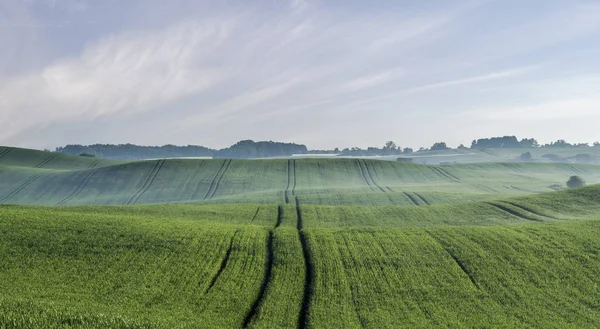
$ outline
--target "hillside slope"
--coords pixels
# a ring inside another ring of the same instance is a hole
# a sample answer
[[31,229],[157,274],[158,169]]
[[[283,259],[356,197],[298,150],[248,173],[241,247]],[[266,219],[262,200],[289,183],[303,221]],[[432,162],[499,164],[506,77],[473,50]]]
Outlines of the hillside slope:
[[551,191],[550,186],[565,182],[570,175],[581,175],[590,183],[600,183],[600,166],[586,165],[535,163],[497,163],[432,166],[362,159],[295,159],[239,160],[222,159],[208,160],[176,159],[129,162],[116,162],[37,151],[4,148],[0,157],[0,203],[52,205],[188,203],[283,203],[297,197],[303,204],[342,205],[428,205],[493,199]]

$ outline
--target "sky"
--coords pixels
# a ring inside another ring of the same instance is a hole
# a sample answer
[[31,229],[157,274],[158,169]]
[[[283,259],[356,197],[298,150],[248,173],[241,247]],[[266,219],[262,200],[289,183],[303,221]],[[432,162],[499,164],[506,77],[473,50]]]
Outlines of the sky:
[[562,138],[572,142],[593,142],[600,139],[600,2],[596,0],[379,0],[230,0],[214,1],[192,0],[0,0],[0,144],[41,149],[71,144],[114,143],[200,145],[221,149],[243,139],[285,141],[305,144],[312,149],[379,146],[390,140],[402,147],[427,147],[442,140],[452,147],[478,138],[509,135],[535,138],[543,143]]

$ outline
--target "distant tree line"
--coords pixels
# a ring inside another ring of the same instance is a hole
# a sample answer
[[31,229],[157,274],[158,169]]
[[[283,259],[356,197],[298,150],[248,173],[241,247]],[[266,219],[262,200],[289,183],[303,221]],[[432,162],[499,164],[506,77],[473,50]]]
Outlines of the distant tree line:
[[237,143],[228,148],[217,150],[201,146],[192,145],[184,146],[169,145],[159,146],[143,146],[131,144],[106,144],[78,145],[74,144],[56,148],[56,152],[74,155],[79,155],[94,156],[107,159],[122,160],[128,160],[160,158],[200,157],[231,158],[250,158],[273,157],[290,156],[296,154],[303,154],[307,153],[307,146],[291,143],[283,143],[270,141],[266,142],[255,142],[251,140],[245,140]]
[[[157,158],[199,157],[232,158],[249,158],[286,157],[294,155],[315,154],[325,154],[345,156],[383,156],[406,155],[414,152],[413,148],[407,147],[402,148],[392,141],[388,141],[381,147],[370,147],[364,148],[355,147],[341,149],[337,148],[329,150],[310,150],[304,145],[300,144],[269,141],[261,141],[243,140],[227,148],[218,150],[196,145],[180,146],[173,145],[155,146],[143,146],[131,144],[96,144],[87,146],[74,144],[56,148],[56,152],[74,155],[96,156],[101,158],[127,160]],[[504,148],[579,148],[592,147],[586,143],[571,144],[562,139],[542,145],[534,138],[525,138],[520,140],[515,136],[504,136],[500,137],[483,138],[471,141],[471,149]],[[445,142],[436,142],[430,148],[420,147],[416,152],[431,151],[441,151],[451,149]],[[525,152],[521,160],[527,161],[530,159]],[[466,150],[466,146],[461,144],[455,149]],[[600,147],[600,142],[594,142],[593,147]]]

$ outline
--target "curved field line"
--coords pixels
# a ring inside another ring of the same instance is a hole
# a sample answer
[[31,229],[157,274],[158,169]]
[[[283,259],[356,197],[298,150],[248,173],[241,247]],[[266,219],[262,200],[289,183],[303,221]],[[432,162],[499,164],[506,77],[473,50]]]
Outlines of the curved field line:
[[76,188],[64,198],[55,205],[56,206],[61,206],[67,203],[81,192],[85,186],[91,179],[91,177],[101,168],[97,168],[97,169],[90,171]]
[[266,265],[264,277],[260,289],[259,294],[246,316],[244,320],[243,327],[246,328],[248,327],[251,321],[257,313],[265,298],[266,291],[272,278],[272,273],[274,256],[273,237],[273,231],[270,231],[268,236],[267,245],[267,252]]
[[97,164],[102,160],[97,159],[99,160],[96,160],[91,163],[90,164],[90,165],[86,168],[91,169],[97,166]]
[[386,189],[391,192],[395,192],[388,186],[385,186]]
[[251,222],[253,222],[257,217],[260,210],[260,206],[258,206],[256,211],[253,217],[252,216]]
[[216,180],[220,173],[223,169],[227,161],[228,160],[223,160],[223,161],[221,164],[221,165],[218,170],[213,177],[209,186],[209,188],[205,194],[206,195],[202,198],[205,200],[207,199],[214,186]]
[[570,164],[566,166],[571,169],[574,172],[580,175],[584,175],[584,173],[583,172],[572,165],[571,166]]
[[6,196],[4,198],[0,199],[0,203],[2,203],[8,200],[13,197],[31,184],[42,176],[42,174],[39,174],[32,177],[27,180],[21,185],[14,190]]
[[415,192],[412,193],[415,195],[425,203],[425,204],[430,205],[432,204],[421,195]]
[[365,160],[362,160],[364,167],[366,171],[367,176],[374,185],[378,188],[384,193],[386,193],[386,191],[379,185],[374,181],[372,174],[368,166],[368,165]]
[[203,198],[205,200],[210,199],[209,196],[212,197],[211,193],[215,186],[218,179],[220,179],[220,175],[229,160],[225,159],[221,164],[221,165],[216,173],[213,177],[209,186],[209,188]]
[[498,193],[496,190],[484,185],[480,184],[472,184],[474,187],[482,189],[489,192]]
[[58,156],[58,153],[53,153],[35,166],[35,168],[40,168],[47,164],[49,162],[53,159]]
[[414,197],[407,192],[403,192],[403,194],[405,194],[410,200],[414,205],[419,206],[420,204],[415,197]]
[[451,180],[458,181],[460,181],[461,180],[457,177],[453,175],[446,170],[442,168],[438,167],[432,167],[433,169],[437,171],[441,174],[447,178]]
[[529,216],[520,213],[501,204],[494,203],[490,202],[484,202],[484,203],[497,208],[512,215],[526,220],[538,222],[543,222],[542,220]]
[[507,201],[502,201],[502,202],[523,210],[524,211],[531,213],[535,215],[552,219],[560,220],[561,219],[550,215],[543,214],[529,207],[520,205],[513,202]]
[[305,233],[303,230],[303,223],[299,200],[296,196],[295,201],[296,201],[297,223],[297,228],[302,249],[305,266],[305,277],[303,298],[298,320],[298,327],[301,329],[307,328],[309,323],[309,317],[310,301],[312,297],[314,281],[314,270],[308,245],[308,241]]
[[293,196],[297,195],[295,194],[297,185],[297,166],[296,159],[294,159],[292,160],[293,168],[293,183],[292,192],[292,196]]
[[0,153],[0,158],[4,157],[7,154],[15,148],[9,148],[11,147],[7,148],[1,152]]
[[498,156],[496,155],[490,151],[486,149],[478,149],[481,151],[489,155],[494,156]]
[[279,227],[281,225],[283,218],[283,209],[282,205],[279,205],[278,208],[277,219],[275,227],[275,229]]
[[144,192],[145,193],[154,180],[156,176],[162,167],[162,166],[166,160],[161,160],[157,161],[152,170],[140,188],[127,202],[128,205],[133,204],[138,201],[138,200]]
[[511,171],[517,173],[522,173],[522,171],[517,170],[513,165],[506,163],[500,163],[500,165],[509,169],[509,171]]
[[213,277],[209,285],[205,291],[206,295],[212,288],[216,282],[219,277],[226,267],[232,251],[233,247],[234,239],[237,234],[240,231],[236,231],[233,235],[230,240],[230,244],[228,249],[226,252],[225,256],[221,262],[220,266],[217,272]]
[[288,158],[286,171],[287,179],[287,184],[285,189],[284,194],[285,203],[288,204],[289,202],[289,191],[291,183],[291,164],[292,160]]
[[220,174],[220,177],[217,179],[214,190],[213,190],[211,195],[207,198],[209,199],[213,198],[219,188],[220,183],[228,169],[232,161],[233,160],[229,159],[226,166],[225,167]]
[[373,190],[373,187],[367,178],[366,174],[359,159],[356,159],[356,161],[358,165],[360,172],[362,178],[366,185]]
[[472,283],[477,289],[481,289],[481,288],[471,273],[463,263],[456,255],[446,248],[444,244],[440,242],[437,238],[430,233],[431,232],[426,231],[426,232],[435,242],[439,244],[444,251],[450,256],[463,272],[465,273]]

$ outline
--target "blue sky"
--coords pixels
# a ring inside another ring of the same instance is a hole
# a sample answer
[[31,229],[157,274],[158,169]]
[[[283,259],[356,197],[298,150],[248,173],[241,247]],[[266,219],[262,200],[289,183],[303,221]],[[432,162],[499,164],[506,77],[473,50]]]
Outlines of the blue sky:
[[197,144],[220,148],[242,139],[291,141],[317,148],[378,146],[391,139],[401,146],[420,147],[442,140],[453,146],[483,137],[512,134],[522,137],[536,137],[542,142],[563,138],[577,143],[600,140],[600,11],[600,2],[581,0],[348,1],[336,0],[205,1],[111,0],[97,1],[67,0],[0,0],[0,144],[49,149],[69,143]]

